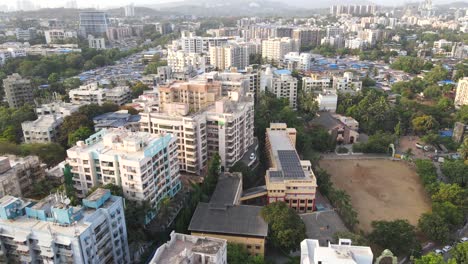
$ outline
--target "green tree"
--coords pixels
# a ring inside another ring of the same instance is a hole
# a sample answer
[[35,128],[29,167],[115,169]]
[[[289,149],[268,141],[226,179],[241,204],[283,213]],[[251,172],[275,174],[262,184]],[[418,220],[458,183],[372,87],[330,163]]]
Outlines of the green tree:
[[425,74],[424,79],[425,80],[430,84],[435,84],[440,81],[447,79],[448,75],[448,71],[446,69],[439,65],[437,65],[428,72]]
[[333,239],[336,244],[338,244],[339,239],[342,238],[351,239],[353,245],[358,246],[365,246],[369,245],[369,241],[362,235],[354,233],[347,231],[338,231],[340,232],[335,232],[334,236],[333,234]]
[[231,243],[228,243],[227,250],[227,262],[231,264],[231,263],[236,264],[263,264],[265,263],[263,257],[264,256],[251,256],[248,252],[244,245]]
[[309,119],[310,119],[314,118],[316,113],[319,109],[319,106],[317,101],[316,101],[314,93],[302,91],[299,95],[298,102],[299,100],[299,109],[305,113]]
[[444,202],[449,202],[455,205],[460,206],[466,206],[468,197],[467,195],[467,191],[461,187],[457,184],[450,184],[440,183],[437,192],[432,195],[432,198],[433,202],[443,203]]
[[304,238],[305,240],[305,225],[295,211],[287,206],[284,202],[274,202],[262,208],[261,215],[265,221],[269,224],[270,230],[270,235],[273,245],[287,252],[297,249]]
[[379,245],[383,248],[389,249],[394,253],[398,255],[403,254],[407,255],[408,254],[421,251],[419,243],[416,238],[415,227],[410,224],[407,220],[395,220],[393,221],[373,221],[372,223],[373,231],[369,235],[370,241]]
[[463,123],[468,123],[468,105],[463,105],[458,111],[456,115],[456,120]]
[[432,99],[435,99],[441,96],[442,92],[438,85],[431,85],[424,89],[423,93],[425,97]]
[[150,90],[150,88],[146,85],[141,82],[138,82],[131,86],[132,96],[132,98],[139,98],[137,97],[143,94],[145,90]]
[[456,263],[468,263],[468,243],[464,242],[466,243],[460,243],[451,250],[451,255]]
[[102,67],[106,65],[107,64],[106,59],[106,57],[102,55],[97,55],[92,58],[92,62],[93,64],[99,66],[97,67]]
[[432,213],[425,213],[420,217],[418,224],[419,229],[427,235],[430,239],[438,242],[443,243],[447,242],[449,237],[450,231],[448,226],[444,219],[440,215]]
[[466,137],[463,142],[460,146],[458,150],[458,152],[459,152],[461,156],[465,161],[468,160],[468,137]]
[[430,131],[437,128],[439,124],[435,118],[429,115],[421,115],[423,116],[416,117],[412,120],[412,124],[414,131],[421,133],[421,132],[425,132]]
[[444,260],[443,256],[439,255],[437,255],[434,253],[430,253],[430,254],[422,256],[421,258],[417,259],[415,259],[414,264],[446,264],[446,262]]
[[48,78],[49,85],[50,84],[55,83],[59,81],[59,74],[57,73],[51,73]]
[[93,134],[93,130],[88,127],[82,126],[81,125],[78,129],[68,134],[68,146],[71,147],[75,145],[78,141],[87,139],[87,138]]
[[90,129],[91,130],[93,129],[94,125],[93,121],[88,118],[87,116],[79,113],[73,113],[73,114],[64,118],[64,122],[62,124],[59,129],[59,142],[63,145],[67,145],[69,141],[68,139],[69,135],[70,135],[81,127],[86,127]]
[[436,214],[442,217],[451,230],[452,230],[462,225],[464,218],[463,210],[450,202],[446,201],[447,202],[437,202],[433,204],[433,214]]

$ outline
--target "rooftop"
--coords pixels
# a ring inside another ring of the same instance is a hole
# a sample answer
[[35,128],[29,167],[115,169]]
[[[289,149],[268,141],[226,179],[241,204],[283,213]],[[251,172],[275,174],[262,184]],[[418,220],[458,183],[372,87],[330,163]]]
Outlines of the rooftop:
[[351,240],[341,238],[339,244],[330,244],[326,247],[320,247],[318,241],[313,239],[306,239],[301,242],[301,263],[307,264],[318,263],[351,264],[372,264],[373,254],[370,247],[360,246],[351,246]]
[[223,208],[212,208],[211,204],[207,203],[199,203],[191,220],[188,230],[195,232],[227,234],[246,236],[266,237],[268,233],[268,225],[261,216],[260,214],[262,207],[257,206],[241,205],[228,206]]
[[223,173],[219,178],[214,192],[210,200],[210,204],[217,204],[223,206],[229,205],[233,205],[238,203],[237,199],[239,198],[242,188],[242,173]]

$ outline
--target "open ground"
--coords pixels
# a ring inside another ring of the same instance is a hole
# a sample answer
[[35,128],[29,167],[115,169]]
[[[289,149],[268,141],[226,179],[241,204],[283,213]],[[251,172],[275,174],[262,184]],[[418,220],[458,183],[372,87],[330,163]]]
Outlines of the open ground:
[[418,175],[415,171],[402,161],[394,161],[386,159],[375,159],[371,160],[363,159],[342,159],[338,160],[328,159],[320,161],[320,166],[328,172],[335,187],[344,190],[350,195],[352,204],[358,213],[358,228],[366,232],[372,231],[371,222],[377,220],[385,220],[406,219],[412,224],[416,226],[420,215],[431,210],[431,202],[423,187]]

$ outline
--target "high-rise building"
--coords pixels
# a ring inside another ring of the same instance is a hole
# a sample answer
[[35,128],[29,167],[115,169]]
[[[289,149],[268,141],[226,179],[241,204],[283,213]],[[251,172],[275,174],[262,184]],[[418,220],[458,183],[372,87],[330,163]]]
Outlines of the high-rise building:
[[[161,200],[167,197],[172,197],[182,188],[179,176],[179,167],[176,135],[168,134],[152,134],[145,132],[132,132],[125,129],[103,129],[89,137],[85,142],[79,141],[77,145],[67,150],[67,161],[72,168],[73,180],[78,196],[84,197],[92,187],[112,183],[122,187],[125,198],[139,202],[148,201],[156,211]],[[155,215],[148,215],[149,221]]]
[[289,106],[293,109],[297,109],[297,92],[298,80],[291,75],[291,71],[285,69],[281,70],[272,70],[271,67],[267,67],[267,68],[261,75],[260,90],[264,91],[268,91],[274,94],[278,98],[285,98],[289,100]]
[[282,60],[287,53],[292,52],[299,52],[299,40],[294,39],[290,38],[276,38],[274,39],[262,40],[262,58],[273,61],[278,61]]
[[109,23],[109,19],[107,13],[100,11],[84,11],[79,13],[80,19],[80,33],[84,36],[92,35],[96,37],[102,37],[107,31]]
[[18,157],[12,156],[0,156],[0,197],[8,195],[22,197],[29,194],[33,190],[34,184],[45,178],[45,172],[41,162],[37,156]]
[[297,28],[292,30],[292,37],[293,39],[297,39],[299,43],[298,43],[301,48],[303,46],[314,47],[320,44],[321,36],[321,32],[320,28]]
[[110,191],[105,189],[98,189],[81,201],[83,206],[71,206],[68,198],[60,194],[52,194],[37,202],[30,201],[11,196],[6,196],[0,199],[0,253],[0,263],[20,263],[24,262],[33,263],[130,263],[130,254],[128,246],[126,225],[124,213],[123,198],[111,195]]
[[183,35],[179,42],[181,47],[184,52],[189,53],[208,53],[210,47],[218,46],[222,46],[228,43],[228,41],[231,39],[227,37],[208,37],[194,36],[191,32]]
[[249,64],[249,48],[248,46],[233,44],[228,45],[219,47],[209,47],[210,59],[210,64],[214,67],[218,68],[221,71],[232,68],[233,67],[240,70],[244,70]]
[[465,105],[468,105],[468,77],[464,77],[464,78],[459,80],[458,83],[456,91],[456,95],[454,103],[456,108],[459,108]]
[[378,6],[374,5],[334,5],[330,7],[330,14],[336,16],[345,14],[354,15],[366,15],[364,14],[372,15],[378,12],[379,8]]
[[125,6],[124,5],[124,10],[126,18],[127,17],[131,17],[135,16],[135,8],[133,3]]
[[8,78],[3,79],[3,83],[6,100],[11,108],[19,108],[25,104],[29,104],[34,105],[33,90],[34,90],[29,79],[23,79],[19,74],[15,73],[13,74],[6,77]]
[[267,171],[265,177],[267,192],[267,202],[270,203],[281,201],[285,202],[290,207],[300,213],[311,212],[315,209],[315,196],[317,185],[315,176],[312,170],[310,161],[306,160],[300,160],[295,148],[296,140],[296,130],[293,128],[287,128],[287,125],[282,123],[272,123],[266,132],[266,146],[270,167]]
[[167,57],[167,64],[171,69],[171,71],[176,73],[185,72],[190,72],[200,70],[204,71],[206,64],[206,56],[202,55],[198,53],[187,53],[182,50],[173,51],[169,49]]

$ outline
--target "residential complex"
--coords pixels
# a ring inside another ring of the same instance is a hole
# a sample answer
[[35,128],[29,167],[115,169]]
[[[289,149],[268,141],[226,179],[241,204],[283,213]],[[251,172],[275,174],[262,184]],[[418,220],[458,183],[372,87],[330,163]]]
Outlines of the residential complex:
[[21,124],[24,139],[25,143],[46,143],[55,142],[57,139],[59,128],[63,121],[63,117],[59,115],[55,114],[45,115],[39,116],[36,120],[32,121],[26,121]]
[[333,79],[333,89],[336,91],[346,93],[354,93],[360,91],[362,88],[362,81],[358,81],[360,80],[351,72],[345,72],[342,77],[334,76]]
[[307,92],[321,93],[325,90],[330,90],[332,89],[332,85],[333,83],[331,78],[327,77],[322,77],[316,74],[313,74],[309,77],[303,77],[302,80],[302,91]]
[[205,69],[207,63],[206,60],[207,60],[206,56],[202,55],[198,53],[187,53],[181,50],[174,51],[169,49],[167,57],[167,64],[170,68],[172,72],[178,72],[176,73],[185,72],[190,72],[195,71],[198,69]]
[[69,91],[69,95],[70,99],[73,104],[97,104],[101,105],[106,102],[113,103],[119,105],[123,105],[131,101],[131,93],[130,88],[126,86],[122,86],[111,88],[100,88],[98,83],[92,83],[87,85],[83,85],[78,88]]
[[297,92],[298,80],[291,75],[291,71],[287,70],[273,70],[269,65],[261,75],[261,79],[260,83],[262,91],[267,91],[272,93],[278,98],[286,98],[289,102],[289,106],[293,109],[297,109]]
[[0,197],[8,195],[21,197],[28,196],[31,192],[33,190],[34,184],[45,178],[45,171],[38,157],[34,156],[19,157],[13,156],[0,156]]
[[456,94],[454,104],[456,108],[459,108],[464,105],[468,105],[468,77],[466,77],[459,80],[458,83],[456,90]]
[[160,246],[149,263],[151,264],[170,263],[176,264],[189,263],[225,264],[227,264],[227,242],[225,239],[221,239],[210,237],[204,237],[175,233],[173,230],[170,235],[170,241]]
[[0,199],[0,236],[1,250],[0,258],[2,262],[9,263],[119,263],[124,264],[130,262],[130,254],[128,246],[123,200],[121,197],[111,195],[109,190],[98,189],[82,201],[83,206],[71,206],[69,199],[61,194],[52,194],[37,202],[11,196],[6,196]]
[[210,60],[210,64],[217,69],[221,71],[225,70],[229,70],[231,68],[235,68],[239,70],[243,70],[249,66],[249,57],[250,55],[248,46],[235,44],[224,45],[226,46],[215,47],[209,47]]
[[219,178],[217,185],[209,203],[199,203],[193,215],[188,229],[192,235],[198,236],[218,238],[227,240],[230,243],[242,244],[251,255],[264,255],[265,249],[266,237],[268,233],[268,225],[264,220],[260,214],[262,207],[258,206],[244,205],[240,205],[240,198],[242,194],[242,174],[238,173],[222,173]]
[[19,108],[25,104],[29,104],[33,105],[34,103],[33,92],[34,88],[33,88],[29,79],[23,79],[19,74],[15,73],[13,74],[6,77],[8,78],[3,79],[3,85],[6,99],[8,103],[11,108]]
[[49,30],[45,30],[44,33],[46,41],[47,44],[58,43],[60,43],[66,41],[70,39],[77,38],[77,32],[75,31],[66,31],[62,29],[53,29]]
[[79,197],[84,197],[92,187],[113,183],[122,187],[124,195],[127,199],[138,201],[148,201],[152,207],[156,209],[161,200],[167,197],[173,197],[181,188],[179,176],[179,163],[177,157],[177,151],[176,136],[171,134],[151,134],[144,132],[133,132],[123,129],[104,129],[89,137],[85,142],[80,141],[73,147],[67,150],[67,161],[72,168],[74,186]]
[[312,239],[306,239],[301,242],[301,264],[315,264],[322,263],[345,264],[373,264],[373,254],[371,248],[366,246],[353,246],[351,239],[339,239],[338,245],[329,243],[328,246],[320,246],[318,240]]
[[188,33],[184,32],[181,39],[178,41],[179,45],[184,52],[189,53],[209,53],[209,47],[221,46],[226,45],[231,38],[225,37],[207,37],[195,36],[191,33]]
[[277,62],[283,59],[286,54],[290,52],[299,52],[299,45],[298,40],[286,37],[284,38],[278,38],[263,40],[262,43],[262,57],[269,61],[275,61]]
[[315,176],[312,170],[310,161],[300,160],[295,148],[297,131],[293,128],[288,128],[286,124],[280,123],[271,123],[266,132],[266,148],[270,167],[267,171],[265,177],[267,192],[267,202],[270,203],[281,201],[285,202],[290,207],[300,213],[311,212],[315,210],[315,198],[317,185]]

